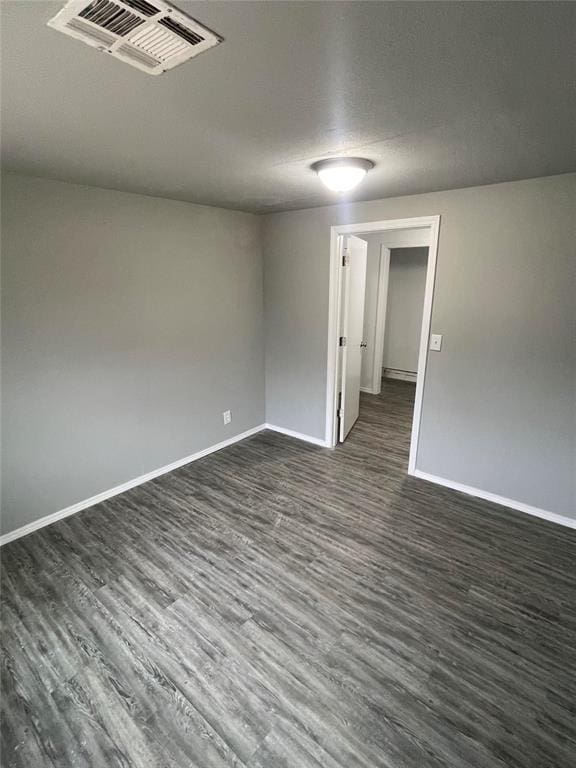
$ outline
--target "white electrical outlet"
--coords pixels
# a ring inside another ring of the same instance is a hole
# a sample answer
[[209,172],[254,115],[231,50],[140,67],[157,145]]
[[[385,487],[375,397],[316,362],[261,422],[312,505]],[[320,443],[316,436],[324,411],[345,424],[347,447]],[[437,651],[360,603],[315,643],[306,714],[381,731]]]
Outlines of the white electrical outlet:
[[224,425],[226,425],[230,423],[232,419],[231,412],[230,410],[227,410],[222,413],[223,421]]

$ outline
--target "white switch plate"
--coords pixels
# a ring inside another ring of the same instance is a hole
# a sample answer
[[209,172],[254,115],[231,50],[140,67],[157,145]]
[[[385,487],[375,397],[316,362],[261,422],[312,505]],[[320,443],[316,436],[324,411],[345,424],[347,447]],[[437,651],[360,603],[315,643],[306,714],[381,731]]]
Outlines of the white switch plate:
[[232,419],[231,412],[230,410],[227,410],[222,413],[223,421],[224,425],[226,425],[230,423]]
[[440,351],[442,344],[442,334],[431,334],[430,340],[430,344],[429,349],[433,351]]

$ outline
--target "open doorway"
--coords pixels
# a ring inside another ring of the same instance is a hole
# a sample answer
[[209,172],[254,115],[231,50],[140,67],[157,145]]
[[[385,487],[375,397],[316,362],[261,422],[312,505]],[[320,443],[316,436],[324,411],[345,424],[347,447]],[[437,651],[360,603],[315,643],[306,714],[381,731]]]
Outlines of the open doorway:
[[[382,397],[407,383],[409,401],[414,403],[411,432],[408,471],[412,474],[415,470],[429,338],[439,225],[439,216],[422,218],[375,222],[332,227],[332,243],[327,388],[326,441],[331,447],[346,440],[359,414],[361,392]],[[382,380],[386,391],[382,393]]]

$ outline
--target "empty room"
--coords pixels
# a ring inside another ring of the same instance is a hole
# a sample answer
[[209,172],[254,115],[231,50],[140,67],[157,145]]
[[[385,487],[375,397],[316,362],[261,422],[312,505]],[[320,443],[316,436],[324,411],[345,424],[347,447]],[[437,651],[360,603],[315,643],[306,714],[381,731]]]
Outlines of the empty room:
[[373,1],[1,0],[1,26],[1,692],[1,765],[11,768],[574,768],[576,756],[576,2],[379,2]]

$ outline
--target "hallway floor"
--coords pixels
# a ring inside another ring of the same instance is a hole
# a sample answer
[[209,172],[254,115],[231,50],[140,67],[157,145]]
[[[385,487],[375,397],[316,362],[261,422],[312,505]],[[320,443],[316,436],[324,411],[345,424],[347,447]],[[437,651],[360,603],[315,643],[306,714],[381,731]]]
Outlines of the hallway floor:
[[5,768],[80,767],[213,768],[573,768],[576,750],[576,532],[406,476],[414,385],[388,380],[381,396],[362,395],[361,415],[347,442],[335,450],[322,449],[268,431],[5,546],[2,551],[3,687],[2,761]]

